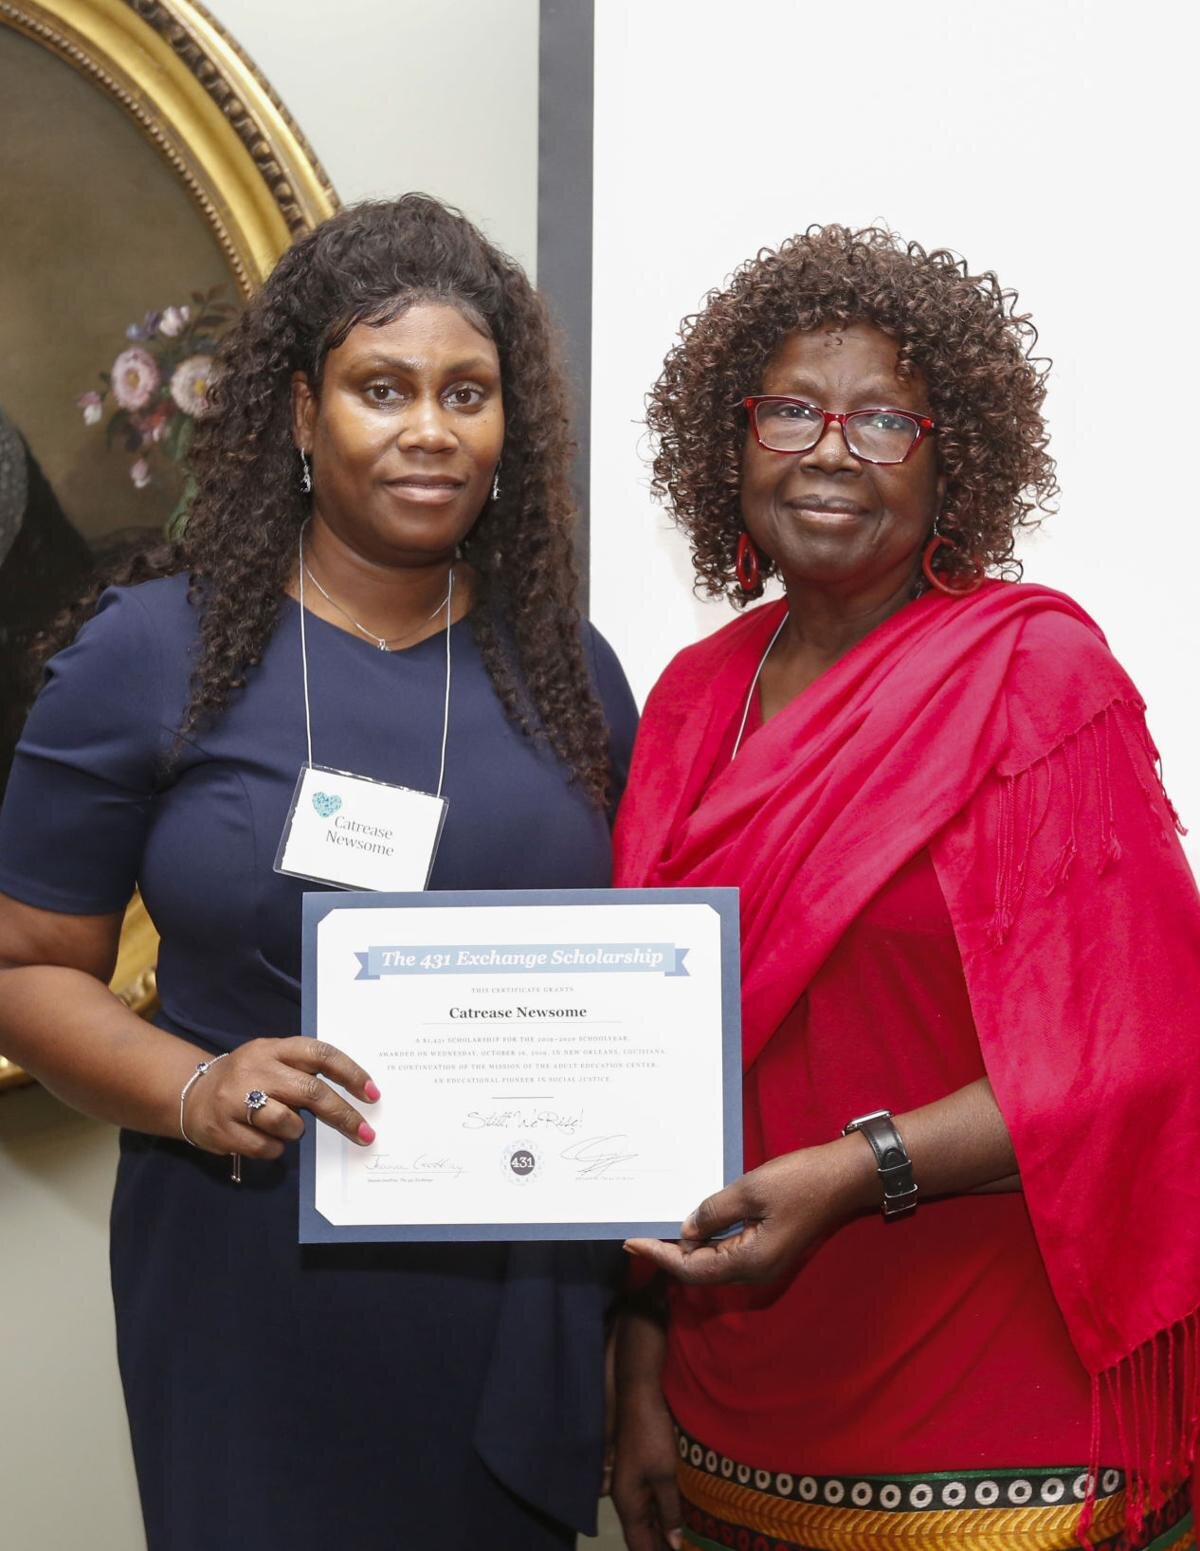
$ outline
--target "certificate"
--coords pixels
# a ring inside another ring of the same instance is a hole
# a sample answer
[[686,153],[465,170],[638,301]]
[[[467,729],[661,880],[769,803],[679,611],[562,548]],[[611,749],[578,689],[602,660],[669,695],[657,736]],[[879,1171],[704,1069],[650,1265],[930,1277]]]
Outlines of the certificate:
[[364,1067],[381,1089],[382,1099],[365,1109],[377,1139],[365,1149],[311,1120],[302,1143],[300,1241],[589,1239],[674,1235],[686,1214],[741,1172],[740,1012],[736,889],[306,894],[304,901],[303,1032],[343,1049]]

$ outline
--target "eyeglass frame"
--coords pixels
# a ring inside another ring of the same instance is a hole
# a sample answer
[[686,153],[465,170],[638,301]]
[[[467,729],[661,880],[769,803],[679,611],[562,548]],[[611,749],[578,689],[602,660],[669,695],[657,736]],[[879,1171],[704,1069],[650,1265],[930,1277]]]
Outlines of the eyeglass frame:
[[[761,450],[785,456],[796,456],[814,450],[824,438],[831,424],[837,424],[850,454],[858,461],[870,463],[874,466],[895,467],[905,462],[927,436],[936,433],[937,426],[931,417],[892,407],[878,406],[841,413],[827,411],[809,401],[787,395],[772,394],[745,396],[740,403],[749,416],[750,427]],[[916,424],[916,435],[902,458],[897,460],[882,460],[865,457],[854,451],[846,437],[846,422],[856,416],[881,413],[896,415]],[[764,402],[786,403],[814,411],[823,417],[824,423],[815,440],[808,447],[796,449],[782,449],[770,446],[763,439],[758,426],[757,407]]]

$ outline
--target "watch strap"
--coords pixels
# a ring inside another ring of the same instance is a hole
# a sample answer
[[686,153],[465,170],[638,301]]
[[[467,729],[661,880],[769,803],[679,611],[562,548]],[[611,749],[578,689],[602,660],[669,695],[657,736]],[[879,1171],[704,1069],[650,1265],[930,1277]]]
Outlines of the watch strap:
[[883,1188],[881,1207],[884,1218],[889,1220],[910,1213],[916,1209],[919,1194],[912,1163],[902,1138],[895,1125],[890,1111],[882,1110],[852,1119],[843,1129],[844,1136],[856,1130],[864,1136],[874,1153],[878,1172]]

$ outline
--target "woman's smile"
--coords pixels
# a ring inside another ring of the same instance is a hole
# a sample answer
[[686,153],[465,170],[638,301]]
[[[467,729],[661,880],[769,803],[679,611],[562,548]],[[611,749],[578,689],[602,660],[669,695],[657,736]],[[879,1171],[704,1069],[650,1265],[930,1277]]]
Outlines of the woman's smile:
[[823,496],[805,494],[787,499],[782,504],[801,521],[823,528],[838,528],[852,526],[869,515],[866,508],[858,503],[843,497]]
[[443,475],[413,475],[402,476],[382,482],[387,490],[398,499],[407,503],[438,506],[452,503],[467,481]]

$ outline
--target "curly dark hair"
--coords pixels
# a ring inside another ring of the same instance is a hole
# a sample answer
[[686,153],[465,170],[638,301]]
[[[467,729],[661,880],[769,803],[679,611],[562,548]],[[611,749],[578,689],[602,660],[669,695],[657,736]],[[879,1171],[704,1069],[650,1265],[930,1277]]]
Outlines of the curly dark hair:
[[[461,546],[480,583],[471,619],[484,663],[507,716],[531,737],[545,738],[597,803],[606,801],[610,783],[608,732],[585,662],[572,542],[575,508],[569,481],[571,442],[565,381],[556,331],[524,272],[457,211],[428,196],[412,193],[393,201],[364,202],[341,211],[293,244],[222,343],[214,365],[211,411],[199,425],[190,461],[196,492],[179,539],[134,557],[104,581],[121,584],[186,571],[200,612],[200,639],[190,698],[179,733],[186,734],[217,717],[261,659],[277,620],[309,505],[301,492],[289,409],[292,374],[303,371],[319,396],[324,361],[357,324],[385,325],[416,302],[452,304],[492,338],[498,350],[506,425],[498,500],[489,502]],[[98,586],[46,638],[44,656],[65,642],[96,605]]]
[[[837,323],[869,322],[899,341],[899,371],[919,371],[928,386],[940,467],[947,480],[942,530],[959,545],[951,561],[939,550],[939,563],[949,576],[982,566],[1013,578],[1021,573],[1013,552],[1016,530],[1037,525],[1058,490],[1041,411],[1049,362],[1032,356],[1038,335],[1027,315],[1016,311],[1016,292],[1003,290],[993,273],[972,274],[965,261],[944,249],[929,251],[879,228],[856,230],[835,224],[813,227],[750,259],[734,273],[726,289],[709,292],[704,310],[686,319],[648,400],[648,423],[655,442],[652,488],[690,539],[699,591],[746,602],[732,570],[741,523],[739,499],[740,463],[747,423],[739,401],[759,389],[764,368],[786,335]],[[763,556],[762,575],[772,575],[775,566]]]

